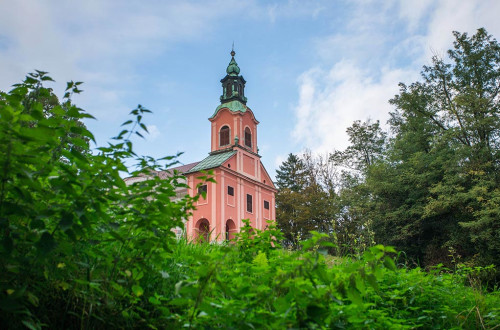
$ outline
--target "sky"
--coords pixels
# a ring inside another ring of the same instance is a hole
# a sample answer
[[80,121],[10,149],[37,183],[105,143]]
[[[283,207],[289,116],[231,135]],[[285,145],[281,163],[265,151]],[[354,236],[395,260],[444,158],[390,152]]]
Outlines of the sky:
[[83,93],[74,97],[72,101],[97,119],[84,122],[96,137],[97,146],[105,146],[120,130],[120,124],[130,118],[128,114],[140,104],[154,113],[143,118],[150,132],[144,140],[137,138],[134,142],[136,153],[158,158],[183,152],[179,159],[182,164],[203,160],[210,150],[210,117],[218,105],[222,89],[220,81],[231,58],[230,53],[234,41],[235,58],[246,81],[247,104],[258,118],[258,145],[263,163],[272,177],[289,153],[299,153],[307,149],[319,155],[343,149],[349,145],[346,129],[356,120],[379,120],[384,127],[393,108],[388,102],[398,91],[398,82],[411,83],[419,80],[422,66],[430,64],[432,56],[446,57],[446,51],[452,47],[453,31],[473,33],[482,26],[496,38],[500,38],[500,0],[418,0],[408,1],[386,0],[316,0],[265,1],[251,0],[180,1],[158,0],[96,0],[74,1],[52,0],[0,0],[0,90],[7,91],[33,70],[47,71],[56,82],[48,85],[61,97],[67,81],[83,81]]

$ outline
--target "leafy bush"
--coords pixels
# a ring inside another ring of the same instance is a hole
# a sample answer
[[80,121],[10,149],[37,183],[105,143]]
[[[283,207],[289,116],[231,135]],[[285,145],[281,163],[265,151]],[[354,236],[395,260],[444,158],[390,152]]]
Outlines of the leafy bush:
[[273,225],[265,232],[255,231],[246,226],[236,240],[226,246],[182,244],[178,246],[176,276],[178,280],[171,299],[165,300],[164,305],[172,313],[169,324],[174,327],[212,328],[353,328],[470,328],[493,327],[499,324],[500,312],[500,299],[498,292],[487,294],[479,287],[473,288],[464,285],[464,280],[471,274],[451,273],[442,267],[428,273],[420,269],[396,268],[393,259],[394,251],[391,247],[374,246],[356,258],[333,259],[324,253],[331,243],[325,241],[326,235],[312,232],[312,239],[303,242],[303,251],[287,251],[280,248],[273,239],[281,236]]
[[[131,176],[147,175],[162,168],[158,161],[166,162],[166,167],[175,163],[175,157],[166,157],[160,160],[137,156],[132,149],[131,136],[147,130],[141,117],[150,111],[140,106],[130,113],[135,119],[126,121],[123,129],[108,146],[99,148],[99,154],[91,154],[87,141],[94,137],[79,120],[92,117],[71,103],[71,95],[80,92],[78,83],[69,82],[62,102],[47,106],[45,100],[54,98],[51,90],[43,86],[43,82],[53,80],[43,72],[37,71],[27,77],[23,83],[15,85],[10,93],[0,93],[0,231],[2,243],[0,249],[0,322],[16,328],[22,324],[30,328],[38,328],[44,324],[61,328],[102,326],[106,324],[125,326],[140,324],[147,314],[142,297],[154,296],[154,283],[162,279],[162,264],[176,238],[170,229],[182,226],[187,213],[192,209],[193,198],[188,197],[172,203],[176,188],[185,185],[177,173],[163,181],[156,177],[126,186],[119,173]],[[130,172],[124,164],[134,159],[142,170]]]
[[[311,238],[301,243],[301,251],[288,251],[281,248],[282,234],[271,221],[264,231],[251,228],[248,221],[233,241],[219,245],[206,243],[194,244],[184,239],[177,242],[171,229],[180,226],[193,207],[194,198],[189,197],[173,202],[176,187],[186,187],[177,173],[163,180],[150,174],[175,163],[175,156],[158,160],[137,156],[132,149],[131,136],[146,130],[141,117],[149,111],[140,106],[131,112],[134,119],[124,123],[125,127],[108,146],[99,148],[99,154],[91,154],[88,143],[94,137],[79,120],[90,116],[71,103],[71,95],[80,92],[78,83],[69,82],[67,92],[60,104],[41,83],[51,79],[43,72],[36,72],[10,92],[0,94],[0,323],[3,328],[177,328],[439,328],[495,328],[500,322],[500,296],[498,292],[486,293],[477,280],[490,270],[461,267],[454,274],[441,267],[430,273],[417,269],[396,268],[393,248],[376,245],[351,258],[333,258],[325,253],[333,247],[326,234],[311,232]],[[119,173],[150,178],[126,186]],[[135,158],[141,170],[129,172],[124,163]]]

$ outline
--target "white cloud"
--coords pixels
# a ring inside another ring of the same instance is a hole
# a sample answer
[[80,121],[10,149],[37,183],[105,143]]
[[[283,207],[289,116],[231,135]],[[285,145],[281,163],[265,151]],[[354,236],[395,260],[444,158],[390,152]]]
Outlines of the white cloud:
[[91,89],[92,100],[84,93],[79,99],[86,103],[98,100],[100,115],[114,117],[117,108],[127,108],[120,100],[126,89],[135,83],[137,61],[143,61],[162,52],[176,42],[190,40],[203,40],[204,36],[211,33],[214,21],[245,9],[248,5],[234,0],[205,3],[169,1],[159,1],[149,5],[139,2],[107,1],[92,0],[76,2],[56,1],[44,2],[33,0],[19,0],[2,3],[0,16],[0,89],[8,89],[12,83],[18,82],[29,72],[39,69],[47,71],[59,82],[54,89],[61,94],[66,81],[73,79],[83,81]]
[[308,16],[313,18],[317,17],[331,5],[331,1],[329,0],[310,1],[294,0],[290,0],[284,1],[269,2],[263,1],[268,4],[261,7],[255,3],[251,8],[250,14],[255,18],[265,17],[272,23],[276,23],[277,19],[282,18],[295,18]]
[[[436,52],[444,56],[447,49],[451,47],[453,39],[451,32],[455,30],[472,34],[480,27],[484,26],[493,35],[500,35],[500,22],[494,13],[500,12],[500,1],[461,1],[445,0],[433,2],[427,0],[414,2],[403,1],[382,3],[378,1],[367,1],[361,0],[356,2],[352,16],[346,24],[348,31],[338,32],[316,40],[317,52],[321,61],[318,65],[304,72],[298,79],[299,101],[295,108],[296,123],[292,136],[297,144],[302,148],[310,148],[315,154],[345,148],[348,144],[348,138],[345,130],[356,120],[379,120],[384,125],[392,108],[387,102],[398,92],[398,82],[410,83],[419,79],[419,73],[423,65],[428,64],[432,55]],[[374,15],[374,10],[377,6],[381,7]]]
[[495,0],[475,0],[463,1],[443,0],[438,3],[428,26],[426,57],[433,56],[433,52],[443,53],[452,46],[451,44],[454,39],[451,31],[467,32],[471,34],[475,33],[478,28],[485,27],[490,34],[500,36],[500,21],[497,16],[500,11],[500,2]]
[[146,137],[148,141],[154,141],[162,134],[156,125],[149,125],[147,126],[149,134],[145,136]]
[[356,119],[365,120],[369,118],[379,120],[383,123],[388,119],[388,113],[391,109],[388,100],[398,92],[398,82],[407,79],[412,73],[396,69],[391,70],[381,69],[380,78],[376,80],[352,61],[342,61],[333,66],[328,73],[314,68],[300,76],[300,96],[299,103],[295,110],[297,121],[293,135],[295,141],[317,153],[321,153],[344,148],[348,145],[348,138],[345,131]]
[[437,2],[434,0],[427,0],[411,1],[399,0],[399,17],[404,20],[406,20],[407,27],[410,32],[415,32],[420,24],[422,19],[427,15],[429,10],[431,6]]

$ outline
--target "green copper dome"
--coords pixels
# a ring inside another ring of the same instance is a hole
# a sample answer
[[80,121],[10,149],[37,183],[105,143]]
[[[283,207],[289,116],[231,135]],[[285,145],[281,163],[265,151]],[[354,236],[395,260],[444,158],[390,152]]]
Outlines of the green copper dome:
[[232,57],[230,62],[226,70],[227,74],[220,82],[222,83],[222,94],[220,97],[221,104],[236,100],[240,102],[244,105],[247,101],[244,90],[246,81],[243,77],[239,75],[240,69],[234,58],[235,54],[234,49],[230,53]]
[[240,71],[240,69],[234,58],[235,53],[234,50],[231,53],[232,58],[226,70],[227,74],[230,75],[239,75]]
[[227,108],[232,112],[241,112],[243,113],[247,111],[248,107],[239,101],[238,100],[234,100],[222,104],[217,107],[214,113],[210,118],[210,119],[215,117],[219,111],[219,110],[223,108]]

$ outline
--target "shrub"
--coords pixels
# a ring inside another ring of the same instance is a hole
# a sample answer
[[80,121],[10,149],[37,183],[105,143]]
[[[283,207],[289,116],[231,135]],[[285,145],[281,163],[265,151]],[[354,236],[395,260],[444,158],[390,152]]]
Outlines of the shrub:
[[[175,157],[166,157],[158,160],[148,157],[138,157],[133,150],[131,136],[148,130],[142,122],[143,115],[151,112],[140,105],[130,113],[134,118],[123,123],[124,129],[105,147],[98,148],[96,155],[90,152],[88,140],[95,140],[80,120],[91,116],[71,103],[71,96],[80,92],[80,82],[69,82],[62,102],[45,102],[54,99],[53,92],[42,84],[52,80],[45,72],[37,71],[9,92],[0,94],[0,240],[0,322],[14,328],[22,325],[32,328],[40,328],[43,324],[61,328],[117,326],[134,326],[145,324],[149,311],[145,306],[156,295],[154,283],[162,280],[163,262],[175,241],[171,228],[182,226],[187,213],[193,208],[193,198],[187,197],[176,202],[171,201],[177,187],[185,185],[177,174],[163,180],[156,177],[126,186],[120,174],[132,176],[146,175],[175,163]],[[124,163],[136,160],[139,170],[130,172]]]

